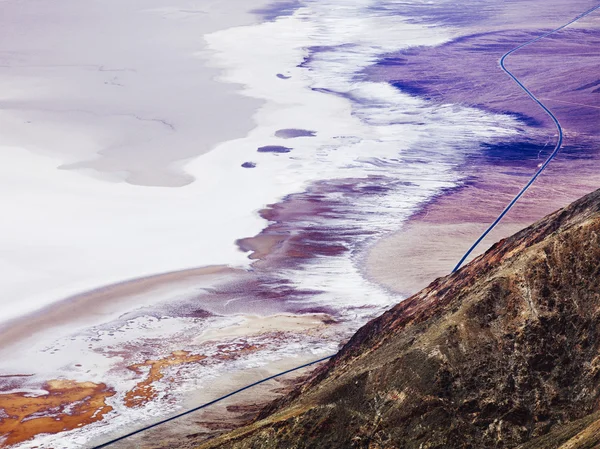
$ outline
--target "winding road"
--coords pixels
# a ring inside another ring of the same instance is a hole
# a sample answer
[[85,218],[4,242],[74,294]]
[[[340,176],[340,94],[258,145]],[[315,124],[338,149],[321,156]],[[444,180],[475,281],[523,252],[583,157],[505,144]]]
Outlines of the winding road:
[[[511,50],[502,56],[499,63],[502,70],[516,82],[522,90],[548,114],[556,126],[558,133],[558,139],[553,151],[525,185],[481,236],[477,239],[460,260],[452,272],[457,271],[476,247],[498,224],[536,180],[558,153],[563,143],[563,130],[557,118],[534,94],[523,85],[515,75],[506,68],[505,64],[506,60],[510,55],[563,29],[583,18],[600,9],[600,5],[597,6],[581,14],[565,24]],[[89,449],[101,449],[143,432],[210,406],[258,385],[290,373],[330,359],[334,354],[314,361],[276,374],[238,389],[207,403],[138,429],[132,432],[110,440],[100,445],[95,446]]]
[[523,84],[515,75],[506,68],[505,63],[507,58],[512,54],[551,35],[556,33],[599,9],[600,5],[598,5],[583,13],[567,23],[517,47],[504,54],[499,61],[500,66],[505,73],[513,79],[523,91],[547,113],[554,123],[558,132],[558,138],[554,149],[550,155],[524,186],[479,238],[472,245],[463,256],[455,267],[452,272],[456,272],[462,265],[472,252],[481,242],[498,224],[536,180],[558,153],[561,148],[563,141],[563,129],[557,117],[528,89]]

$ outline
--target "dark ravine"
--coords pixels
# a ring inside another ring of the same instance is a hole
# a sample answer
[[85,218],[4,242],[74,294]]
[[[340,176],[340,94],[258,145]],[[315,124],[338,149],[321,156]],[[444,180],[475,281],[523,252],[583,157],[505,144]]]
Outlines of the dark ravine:
[[342,350],[299,389],[268,406],[255,422],[204,444],[201,448],[512,448],[591,448],[600,446],[600,189],[499,243],[456,273],[433,281],[428,287],[361,328]]

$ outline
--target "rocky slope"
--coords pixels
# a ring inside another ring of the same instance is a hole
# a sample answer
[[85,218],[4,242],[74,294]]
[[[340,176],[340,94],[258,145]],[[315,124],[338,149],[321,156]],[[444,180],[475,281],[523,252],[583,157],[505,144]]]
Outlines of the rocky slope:
[[319,371],[302,388],[267,408],[254,423],[204,444],[202,448],[512,448],[600,448],[600,189],[492,247],[489,251],[453,275],[441,278],[360,329],[340,353]]

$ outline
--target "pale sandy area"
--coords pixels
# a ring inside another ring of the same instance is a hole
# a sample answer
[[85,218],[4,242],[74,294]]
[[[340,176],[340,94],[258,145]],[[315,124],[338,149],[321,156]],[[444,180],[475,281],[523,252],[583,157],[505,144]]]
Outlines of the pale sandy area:
[[[432,223],[412,222],[399,232],[383,239],[373,246],[368,256],[368,275],[379,283],[405,296],[409,296],[425,287],[436,278],[450,273],[469,245],[481,234],[483,226],[481,223],[438,224]],[[524,223],[509,223],[498,226],[489,236],[489,240],[497,241],[522,229]],[[483,244],[471,255],[470,260],[484,251],[487,247]]]
[[[501,211],[528,178],[524,176],[515,176],[490,165],[482,169],[479,175],[480,182],[447,194],[434,200],[420,213],[416,215],[397,232],[374,243],[365,256],[365,273],[370,279],[406,297],[416,293],[438,277],[449,274],[463,255]],[[528,226],[537,220],[600,187],[600,176],[597,172],[594,161],[574,160],[563,160],[559,158],[554,162],[496,228],[487,236],[470,256],[469,260],[484,252],[499,240],[507,237]]]
[[331,316],[324,314],[288,315],[278,314],[269,316],[256,316],[248,315],[241,317],[239,322],[235,324],[220,328],[213,327],[208,329],[193,340],[194,344],[200,344],[209,341],[220,341],[226,339],[257,335],[272,332],[295,332],[306,331],[324,326],[326,322],[331,320]]

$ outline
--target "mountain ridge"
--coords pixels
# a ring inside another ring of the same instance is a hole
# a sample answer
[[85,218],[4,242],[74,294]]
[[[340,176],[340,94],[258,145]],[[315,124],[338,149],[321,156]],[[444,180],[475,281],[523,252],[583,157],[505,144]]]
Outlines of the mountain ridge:
[[[318,370],[306,384],[266,408],[254,423],[204,444],[201,448],[341,447],[372,448],[498,447],[551,448],[563,440],[564,447],[594,447],[597,432],[589,430],[600,426],[597,415],[600,405],[600,251],[600,189],[492,246],[487,252],[453,274],[435,280],[429,286],[362,327],[332,360]],[[566,443],[581,432],[580,443]],[[544,443],[552,433],[559,435]]]

